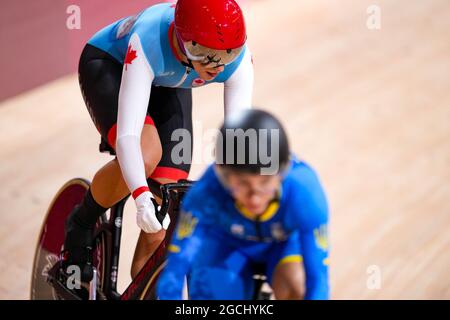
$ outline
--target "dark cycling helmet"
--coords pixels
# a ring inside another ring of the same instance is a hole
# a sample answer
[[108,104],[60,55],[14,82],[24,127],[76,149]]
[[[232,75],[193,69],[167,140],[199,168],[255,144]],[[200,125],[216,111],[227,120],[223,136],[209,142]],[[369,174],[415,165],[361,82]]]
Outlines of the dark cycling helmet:
[[226,168],[231,170],[245,173],[260,174],[277,174],[283,171],[289,165],[290,151],[287,135],[281,123],[272,115],[266,111],[255,109],[250,109],[235,113],[228,117],[223,124],[217,137],[216,144],[216,163],[219,168]]

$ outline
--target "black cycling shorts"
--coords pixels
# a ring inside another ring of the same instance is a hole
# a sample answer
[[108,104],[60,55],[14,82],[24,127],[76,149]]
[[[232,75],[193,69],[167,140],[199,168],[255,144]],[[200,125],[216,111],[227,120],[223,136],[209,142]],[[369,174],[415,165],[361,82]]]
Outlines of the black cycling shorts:
[[[118,99],[122,75],[123,65],[109,54],[91,45],[87,44],[82,52],[79,63],[79,81],[82,94],[87,108],[94,123],[102,138],[102,144],[111,154],[115,154],[114,149],[116,136],[118,109]],[[175,164],[171,158],[171,150],[179,141],[171,141],[172,132],[177,129],[185,129],[189,131],[192,145],[192,94],[191,89],[152,86],[145,124],[154,124],[161,140],[162,150],[162,159],[153,173],[151,178],[165,178],[173,180],[186,179],[189,173],[191,160],[189,163]]]

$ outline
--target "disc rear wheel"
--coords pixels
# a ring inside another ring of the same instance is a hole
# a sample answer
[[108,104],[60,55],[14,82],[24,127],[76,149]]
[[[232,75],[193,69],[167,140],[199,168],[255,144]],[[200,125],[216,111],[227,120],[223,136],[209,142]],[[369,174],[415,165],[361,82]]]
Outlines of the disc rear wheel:
[[[45,216],[40,233],[38,238],[33,265],[32,274],[30,296],[31,300],[55,300],[59,298],[54,289],[47,281],[48,271],[58,262],[60,253],[63,247],[64,241],[64,228],[66,219],[76,205],[81,202],[90,185],[89,181],[80,178],[76,178],[67,182],[58,192],[54,198]],[[94,243],[93,263],[99,272],[99,283],[102,284],[104,270],[105,244],[102,236]],[[96,226],[99,226],[100,220]]]

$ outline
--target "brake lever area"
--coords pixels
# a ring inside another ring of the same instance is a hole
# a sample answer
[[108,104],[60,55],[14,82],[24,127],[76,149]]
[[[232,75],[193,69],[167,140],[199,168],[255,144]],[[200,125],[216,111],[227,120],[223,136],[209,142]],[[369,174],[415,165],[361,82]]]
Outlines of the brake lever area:
[[164,219],[166,214],[168,214],[171,203],[173,204],[173,201],[176,201],[177,196],[181,193],[185,193],[192,185],[194,181],[184,180],[180,180],[175,183],[170,183],[164,184],[160,186],[161,200],[161,207],[154,198],[151,198],[155,208],[156,217],[161,224]]
[[163,221],[165,217],[165,214],[167,214],[167,212],[162,212],[160,209],[160,207],[156,200],[153,198],[151,198],[151,200],[154,206],[155,210],[155,214],[159,222],[162,224]]

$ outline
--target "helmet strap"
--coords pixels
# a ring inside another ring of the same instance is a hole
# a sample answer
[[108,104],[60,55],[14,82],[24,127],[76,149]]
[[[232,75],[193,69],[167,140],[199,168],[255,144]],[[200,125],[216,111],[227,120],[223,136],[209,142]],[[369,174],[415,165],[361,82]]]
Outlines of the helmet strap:
[[194,69],[194,67],[191,60],[188,56],[183,42],[181,38],[175,28],[174,27],[174,31],[178,46],[182,53],[186,58],[188,62],[189,63],[183,62],[185,61],[180,61],[182,65],[189,68]]
[[187,55],[187,53],[182,40],[179,35],[175,28],[174,27],[174,31],[178,46],[182,53],[186,58],[188,62],[188,63],[185,62],[181,60],[180,63],[184,66],[191,69],[194,69],[194,67],[191,60]]
[[177,41],[178,45],[180,49],[185,56],[187,56],[186,50],[185,48],[182,40],[175,28],[174,29],[175,34]]

